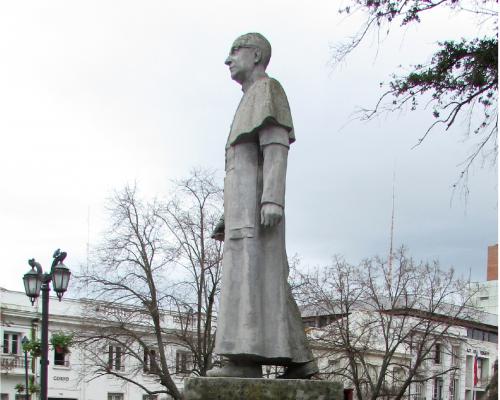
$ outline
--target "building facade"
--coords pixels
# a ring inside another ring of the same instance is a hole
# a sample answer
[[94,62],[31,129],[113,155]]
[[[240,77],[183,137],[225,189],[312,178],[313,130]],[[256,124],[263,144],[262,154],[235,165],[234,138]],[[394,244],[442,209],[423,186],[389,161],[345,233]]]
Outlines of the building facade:
[[[498,360],[498,324],[496,315],[482,312],[477,314],[478,320],[454,320],[446,334],[441,334],[422,364],[414,379],[422,381],[412,383],[405,392],[404,399],[415,400],[485,400],[486,392]],[[384,383],[379,397],[389,399],[395,396],[407,376],[406,370],[416,363],[416,351],[419,335],[416,330],[413,343],[405,342],[400,344],[390,359],[390,364],[382,378]],[[356,388],[350,378],[340,378],[345,374],[352,375],[352,369],[349,365],[348,354],[337,351],[332,352],[328,345],[315,347],[320,369],[326,378],[342,381],[344,387],[345,399],[350,400],[356,397]],[[357,364],[358,371],[364,371],[356,380],[364,382],[365,398],[369,398],[369,378],[375,383],[382,373],[382,365],[386,356],[384,352],[383,333],[379,332],[378,336],[360,357],[366,365]],[[342,324],[338,321],[346,316],[313,314],[309,313],[304,319],[314,343],[321,343],[326,331],[334,332]],[[358,321],[373,321],[363,310],[356,310],[349,315],[352,326],[356,326]],[[405,315],[411,314],[415,310],[406,310]],[[393,323],[397,324],[397,314]],[[431,318],[437,318],[434,314]]]
[[472,301],[475,307],[486,312],[498,315],[498,244],[488,246],[486,275],[487,280],[483,282],[477,282],[471,283],[471,290],[473,294]]
[[[0,400],[25,400],[25,391],[18,392],[19,385],[25,386],[26,370],[30,379],[36,383],[39,379],[39,356],[33,364],[32,357],[28,355],[26,364],[22,344],[23,338],[40,337],[41,319],[41,302],[32,306],[24,293],[0,289],[0,335],[2,339],[2,347],[0,353]],[[72,400],[170,400],[167,394],[148,396],[146,392],[136,385],[108,375],[96,376],[92,373],[93,361],[77,346],[71,346],[70,353],[62,355],[49,346],[48,389],[48,399]],[[61,303],[55,298],[51,298],[50,307],[49,338],[55,332],[76,332],[88,323],[83,319],[85,302],[65,298]],[[151,390],[157,390],[162,388],[148,368],[137,372],[137,368],[118,345],[103,347],[104,358],[109,357],[109,368],[113,371],[117,371]],[[191,354],[182,346],[170,345],[167,350],[173,376],[178,387],[182,387],[184,378],[190,374]],[[170,324],[175,330],[176,322],[174,316],[167,316],[170,320]],[[35,392],[30,399],[38,399]]]

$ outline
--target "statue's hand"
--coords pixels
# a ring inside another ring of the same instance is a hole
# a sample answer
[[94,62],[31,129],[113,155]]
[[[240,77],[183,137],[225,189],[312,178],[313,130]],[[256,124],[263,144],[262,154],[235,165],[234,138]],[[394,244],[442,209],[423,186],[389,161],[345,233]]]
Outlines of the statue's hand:
[[281,220],[283,216],[283,208],[277,204],[269,203],[264,203],[261,208],[261,224],[266,227],[271,227],[277,225]]

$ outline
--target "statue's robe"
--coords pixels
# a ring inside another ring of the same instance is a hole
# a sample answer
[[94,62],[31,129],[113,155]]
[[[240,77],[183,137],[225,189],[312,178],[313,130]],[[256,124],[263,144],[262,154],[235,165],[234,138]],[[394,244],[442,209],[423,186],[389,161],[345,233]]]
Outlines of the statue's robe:
[[[292,362],[301,363],[311,361],[313,357],[306,343],[304,328],[298,308],[293,298],[287,281],[289,269],[285,245],[285,219],[273,227],[263,227],[260,222],[261,204],[272,203],[285,207],[285,181],[288,147],[295,139],[290,109],[285,93],[278,81],[265,77],[252,84],[244,93],[235,115],[226,146],[226,174],[224,184],[224,204],[225,234],[222,285],[218,317],[215,352],[219,354],[240,359],[254,360],[263,364],[288,364]],[[276,159],[268,160],[265,169],[263,148],[268,145],[284,146],[284,151],[275,153]],[[274,125],[285,129],[266,130],[262,128]]]

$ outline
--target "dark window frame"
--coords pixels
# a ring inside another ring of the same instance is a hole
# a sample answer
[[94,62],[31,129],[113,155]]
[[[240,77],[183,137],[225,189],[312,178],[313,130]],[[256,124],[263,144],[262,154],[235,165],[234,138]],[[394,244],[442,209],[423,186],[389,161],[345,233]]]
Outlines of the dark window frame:
[[124,354],[123,350],[121,346],[111,345],[111,343],[108,347],[108,366],[109,370],[124,371]]
[[21,334],[12,332],[4,332],[3,339],[3,346],[2,353],[5,354],[17,355],[21,354],[20,349],[20,338]]
[[434,348],[434,363],[437,364],[441,364],[442,360],[442,347],[441,343],[435,343]]
[[188,374],[192,372],[193,366],[192,367],[193,359],[193,355],[190,351],[184,350],[177,350],[176,353],[176,373],[181,374]]

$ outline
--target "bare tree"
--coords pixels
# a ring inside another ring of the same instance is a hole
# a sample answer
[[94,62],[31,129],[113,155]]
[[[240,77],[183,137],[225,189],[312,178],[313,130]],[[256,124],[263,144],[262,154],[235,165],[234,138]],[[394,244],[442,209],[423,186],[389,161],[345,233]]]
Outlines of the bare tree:
[[193,372],[205,377],[207,371],[212,368],[212,354],[215,342],[214,317],[216,313],[216,301],[219,290],[221,276],[222,242],[211,239],[211,234],[221,215],[222,190],[214,181],[213,174],[200,170],[195,170],[189,178],[176,182],[178,195],[165,205],[158,214],[171,234],[176,248],[177,257],[176,262],[187,274],[187,279],[178,284],[178,295],[172,298],[176,309],[185,317],[180,320],[181,330],[177,333],[179,338],[193,354]]
[[393,256],[391,265],[378,258],[369,259],[356,266],[350,265],[341,258],[335,258],[333,265],[307,277],[307,303],[314,309],[316,314],[324,317],[321,329],[314,333],[315,345],[330,362],[321,373],[342,378],[347,387],[353,387],[359,400],[373,400],[380,397],[388,397],[398,400],[408,395],[411,385],[433,379],[458,369],[456,365],[434,370],[428,366],[446,352],[451,352],[462,340],[456,328],[460,321],[466,321],[474,316],[474,311],[467,306],[471,295],[466,282],[456,278],[452,270],[445,272],[440,269],[438,263],[415,263],[402,248]]
[[490,381],[486,389],[487,397],[488,400],[494,400],[498,399],[498,360],[496,360],[494,364],[493,371]]
[[[116,193],[109,206],[111,225],[101,244],[96,250],[92,261],[83,271],[80,277],[80,286],[84,287],[90,300],[86,311],[87,322],[77,340],[90,362],[88,368],[93,376],[111,375],[136,385],[149,394],[168,394],[177,400],[183,398],[173,378],[176,373],[184,374],[192,370],[203,375],[211,361],[214,330],[212,323],[220,272],[221,250],[217,243],[207,240],[220,206],[220,191],[211,174],[195,171],[189,179],[178,183],[176,194],[167,204],[158,201],[144,202],[139,199],[135,188],[126,187],[123,191]],[[185,348],[195,364],[188,371],[186,364],[181,370],[175,358],[175,349]],[[185,259],[192,261],[191,275],[186,275],[178,266],[185,266]],[[194,203],[199,205],[196,210],[185,208]],[[138,375],[148,373],[148,379],[138,379]]]

